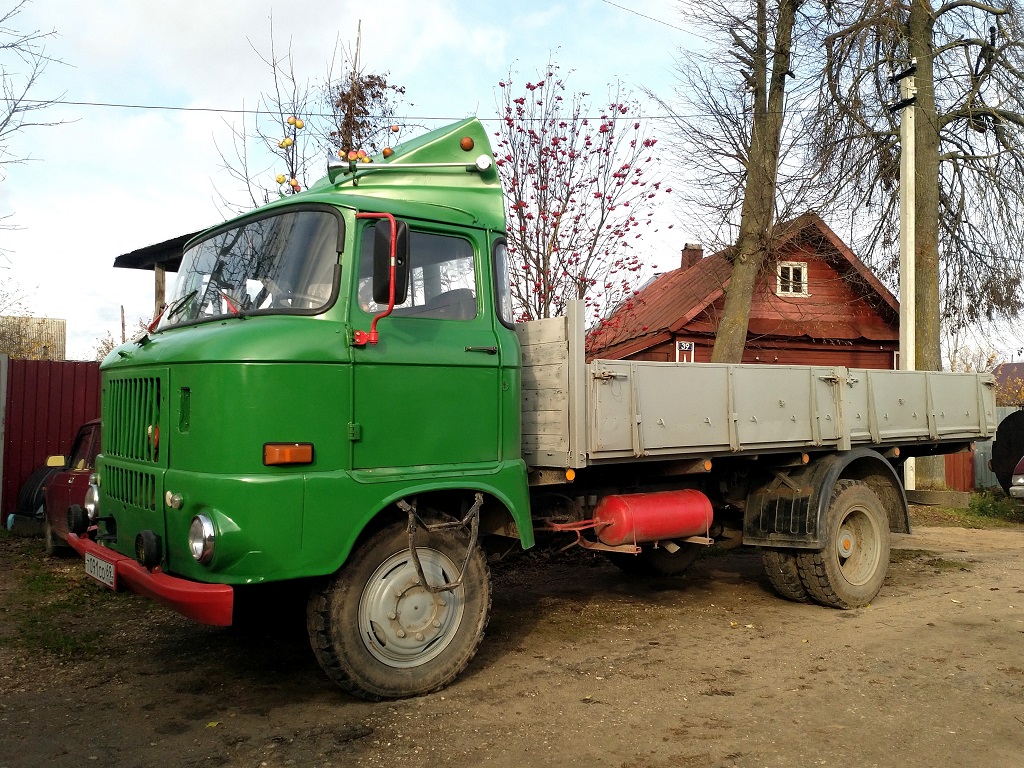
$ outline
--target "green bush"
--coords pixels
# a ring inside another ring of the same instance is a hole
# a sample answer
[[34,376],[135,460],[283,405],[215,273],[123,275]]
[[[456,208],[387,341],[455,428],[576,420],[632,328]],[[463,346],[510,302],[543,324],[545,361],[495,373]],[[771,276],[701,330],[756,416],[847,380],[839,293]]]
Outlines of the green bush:
[[969,506],[969,512],[981,517],[990,518],[1012,523],[1024,523],[1024,505],[1008,497],[1000,491],[986,491],[973,494]]

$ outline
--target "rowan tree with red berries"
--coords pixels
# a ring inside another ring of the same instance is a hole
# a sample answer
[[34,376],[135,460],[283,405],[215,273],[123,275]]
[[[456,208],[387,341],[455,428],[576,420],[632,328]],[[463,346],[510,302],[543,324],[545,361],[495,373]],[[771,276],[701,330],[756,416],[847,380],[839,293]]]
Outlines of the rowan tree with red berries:
[[650,229],[656,196],[672,191],[659,180],[654,151],[656,139],[647,134],[636,114],[638,105],[617,87],[611,88],[608,104],[594,111],[583,93],[569,93],[556,65],[550,63],[538,79],[517,88],[512,77],[499,82],[501,129],[496,134],[496,164],[506,192],[508,233],[507,242],[514,312],[518,321],[563,315],[569,300],[584,300],[590,322],[596,321],[636,291],[644,264],[640,238]]

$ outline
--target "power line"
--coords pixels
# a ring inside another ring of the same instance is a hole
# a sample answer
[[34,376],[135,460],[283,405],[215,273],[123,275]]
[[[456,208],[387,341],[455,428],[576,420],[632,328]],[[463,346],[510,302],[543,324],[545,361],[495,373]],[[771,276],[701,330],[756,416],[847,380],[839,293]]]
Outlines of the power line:
[[602,2],[632,14],[677,30],[683,32],[687,32],[687,30],[669,23],[663,20],[640,13],[639,12],[613,2],[610,0],[602,0]]
[[[198,107],[192,107],[152,104],[134,104],[111,102],[94,102],[55,100],[42,100],[22,99],[23,103],[123,109],[186,112],[261,115],[275,116],[288,113],[261,109]],[[661,114],[646,114],[632,115],[627,119],[662,120],[689,119],[703,117],[712,117],[712,113],[697,112],[688,114],[668,112]],[[467,115],[455,116],[433,115],[395,115],[394,120],[399,121],[456,121],[465,119]],[[790,108],[778,114],[811,114],[814,110],[810,108]],[[303,115],[314,117],[333,117],[332,113],[316,112],[304,112]],[[477,117],[482,122],[497,122],[505,119],[501,117]],[[589,120],[602,119],[598,113],[590,116],[582,116]],[[533,118],[539,120],[545,118]]]

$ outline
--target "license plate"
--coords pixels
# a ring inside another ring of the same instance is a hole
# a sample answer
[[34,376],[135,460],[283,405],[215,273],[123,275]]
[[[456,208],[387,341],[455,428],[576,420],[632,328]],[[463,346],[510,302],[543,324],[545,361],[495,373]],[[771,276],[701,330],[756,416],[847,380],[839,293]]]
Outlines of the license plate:
[[86,553],[84,560],[86,573],[107,586],[112,589],[116,589],[115,572],[114,564],[101,559],[91,553]]

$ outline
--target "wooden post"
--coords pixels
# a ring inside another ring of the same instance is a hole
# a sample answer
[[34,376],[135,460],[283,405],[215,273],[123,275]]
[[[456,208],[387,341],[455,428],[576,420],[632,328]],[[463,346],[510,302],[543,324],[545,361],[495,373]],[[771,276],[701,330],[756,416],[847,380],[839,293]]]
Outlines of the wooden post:
[[[903,107],[900,118],[900,174],[899,187],[900,209],[900,326],[899,369],[909,371],[916,370],[916,285],[915,232],[916,196],[915,103],[916,91],[913,75],[900,80],[900,94]],[[912,458],[906,461],[904,467],[904,482],[906,490],[916,490],[916,461]]]
[[154,318],[159,314],[165,303],[165,294],[166,272],[165,268],[159,264],[154,264],[155,282],[155,301]]

